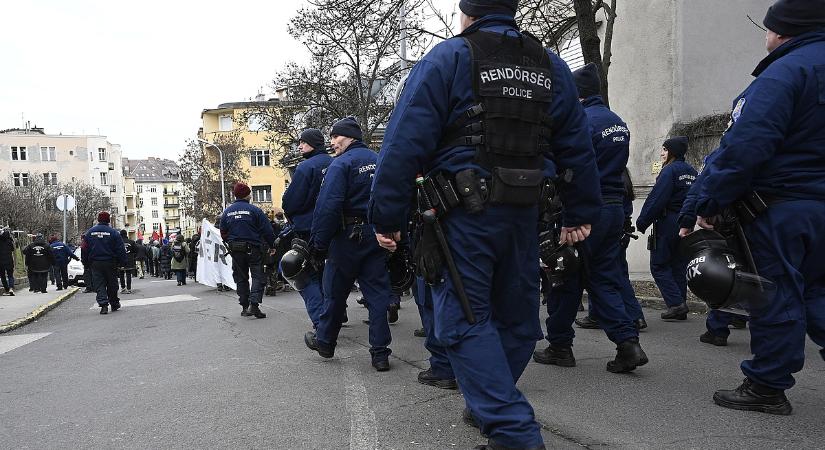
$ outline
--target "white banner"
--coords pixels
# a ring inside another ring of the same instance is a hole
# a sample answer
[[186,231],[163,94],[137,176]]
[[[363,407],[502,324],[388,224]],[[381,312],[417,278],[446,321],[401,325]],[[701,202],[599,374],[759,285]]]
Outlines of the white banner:
[[236,284],[232,276],[232,261],[231,256],[221,237],[220,230],[214,226],[207,220],[203,218],[201,226],[201,238],[199,244],[197,271],[196,277],[198,282],[205,285],[217,287],[218,282],[235,290],[237,289]]

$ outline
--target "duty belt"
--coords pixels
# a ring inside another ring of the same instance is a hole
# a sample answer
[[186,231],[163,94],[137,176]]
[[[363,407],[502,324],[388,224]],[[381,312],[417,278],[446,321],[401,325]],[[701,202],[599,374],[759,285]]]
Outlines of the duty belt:
[[344,226],[355,225],[361,225],[366,224],[366,218],[359,216],[344,216],[343,218],[343,222]]

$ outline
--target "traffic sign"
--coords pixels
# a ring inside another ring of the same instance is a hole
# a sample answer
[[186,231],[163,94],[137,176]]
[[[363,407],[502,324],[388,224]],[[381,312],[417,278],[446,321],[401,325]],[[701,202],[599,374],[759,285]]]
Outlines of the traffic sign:
[[56,198],[56,207],[61,211],[69,211],[75,209],[75,198],[68,194],[62,194]]

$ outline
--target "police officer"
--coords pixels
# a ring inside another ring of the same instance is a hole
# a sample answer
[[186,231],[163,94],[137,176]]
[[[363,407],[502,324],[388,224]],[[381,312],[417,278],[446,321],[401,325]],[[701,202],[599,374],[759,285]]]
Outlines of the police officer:
[[[301,133],[298,146],[304,160],[298,164],[282,199],[282,207],[294,231],[294,236],[305,241],[309,241],[313,218],[313,213],[325,172],[332,161],[332,157],[326,151],[324,136],[319,129],[309,128]],[[321,290],[320,274],[315,274],[307,286],[300,291],[309,317],[313,324],[313,328],[317,328],[324,300]]]
[[732,124],[722,139],[717,155],[704,169],[704,180],[697,200],[698,226],[712,228],[712,218],[739,199],[759,196],[767,208],[744,227],[757,272],[777,285],[777,291],[772,303],[764,307],[750,310],[751,349],[754,357],[741,363],[746,379],[737,389],[716,391],[714,401],[722,407],[789,415],[793,409],[784,392],[795,384],[792,374],[803,368],[806,332],[818,346],[825,347],[825,266],[820,261],[825,249],[825,156],[825,13],[825,0],[779,0],[769,8],[765,18],[767,57],[758,64],[753,74],[756,78],[733,103]]
[[572,327],[584,288],[588,291],[591,315],[617,347],[616,359],[607,363],[607,370],[616,373],[629,372],[647,363],[648,359],[639,343],[637,326],[625,306],[621,293],[623,276],[619,260],[621,256],[620,243],[623,232],[625,187],[622,177],[629,155],[629,130],[620,117],[608,109],[600,94],[600,78],[596,64],[589,64],[573,73],[580,100],[584,107],[598,164],[602,197],[604,205],[588,239],[578,246],[585,264],[585,269],[552,290],[547,306],[549,316],[546,322],[549,345],[545,350],[537,351],[532,355],[536,362],[567,367],[576,366],[572,348],[574,332]]
[[[253,316],[257,318],[265,318],[266,314],[259,309],[259,304],[262,300],[265,281],[263,270],[263,257],[266,249],[274,247],[275,237],[268,219],[264,212],[256,206],[250,203],[251,195],[251,188],[243,182],[237,182],[232,189],[236,200],[222,212],[219,229],[232,257],[233,278],[236,283],[239,303],[242,307],[242,316]],[[268,251],[274,254],[274,249]],[[250,274],[252,282],[249,282]]]
[[68,245],[61,241],[55,236],[50,238],[50,245],[52,251],[54,264],[53,266],[56,270],[55,279],[56,277],[57,291],[69,288],[68,269],[69,260],[73,259],[79,262],[79,259]]
[[366,216],[371,184],[376,165],[376,154],[362,142],[362,131],[357,121],[352,116],[333,123],[330,141],[336,157],[328,167],[314,211],[310,245],[313,260],[319,261],[328,254],[323,275],[324,304],[316,332],[306,332],[305,342],[309,348],[317,351],[322,357],[331,358],[334,354],[338,335],[345,316],[347,298],[356,279],[364,296],[369,314],[369,337],[372,365],[378,371],[389,371],[389,361],[391,336],[387,316],[388,307],[393,300],[389,275],[386,265],[386,253],[373,239],[373,227],[367,223]]
[[[544,180],[544,159],[554,155],[559,171],[571,170],[571,182],[560,189],[565,205],[561,241],[572,244],[586,239],[601,207],[597,168],[585,116],[570,73],[563,61],[529,36],[519,32],[514,18],[519,3],[515,0],[463,0],[459,2],[463,33],[438,45],[413,67],[387,128],[372,190],[370,217],[381,245],[393,250],[405,223],[417,169],[423,167],[430,182],[440,178],[451,186],[440,191],[451,208],[438,219],[464,289],[472,317],[461,306],[452,271],[435,263],[432,267],[436,280],[432,285],[436,339],[444,345],[469,412],[489,440],[485,448],[544,449],[540,429],[531,407],[516,385],[542,335],[539,319],[538,204]],[[419,249],[432,246],[426,242],[418,242]],[[464,199],[457,201],[451,190]],[[432,182],[423,183],[435,190]]]
[[4,295],[14,296],[14,284],[15,280],[14,273],[14,259],[15,241],[12,236],[9,228],[5,227],[0,232],[0,277],[4,290]]
[[42,234],[37,234],[31,244],[22,250],[30,281],[32,291],[36,293],[47,293],[47,286],[48,274],[54,262],[54,260],[51,248]]
[[127,258],[124,243],[118,231],[109,226],[110,220],[110,213],[102,210],[97,216],[98,224],[89,229],[84,235],[83,242],[82,256],[85,267],[90,268],[93,289],[97,294],[96,299],[100,309],[100,314],[107,314],[110,306],[113,312],[120,308],[120,300],[118,296],[118,289],[117,268],[127,265]]
[[679,232],[678,217],[687,193],[696,178],[697,172],[684,158],[688,148],[688,139],[682,135],[665,140],[660,153],[663,165],[654,186],[647,198],[636,222],[637,229],[643,233],[653,223],[653,232],[649,239],[650,261],[650,271],[668,308],[660,317],[665,320],[686,320],[689,310],[686,303],[687,293],[687,281],[685,275],[688,261],[678,252]]

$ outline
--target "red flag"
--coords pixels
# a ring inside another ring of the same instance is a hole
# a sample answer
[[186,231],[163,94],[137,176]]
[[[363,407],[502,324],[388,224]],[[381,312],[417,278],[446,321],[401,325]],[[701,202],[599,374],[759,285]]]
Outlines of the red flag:
[[139,240],[143,240],[144,238],[140,229],[138,229],[137,232],[137,239]]
[[160,239],[158,233],[155,231],[154,230],[151,237],[152,241],[158,241]]
[[159,224],[158,231],[159,235],[159,239],[163,239],[164,233],[163,235],[162,224]]

